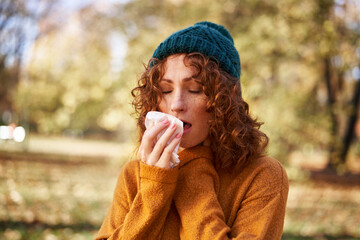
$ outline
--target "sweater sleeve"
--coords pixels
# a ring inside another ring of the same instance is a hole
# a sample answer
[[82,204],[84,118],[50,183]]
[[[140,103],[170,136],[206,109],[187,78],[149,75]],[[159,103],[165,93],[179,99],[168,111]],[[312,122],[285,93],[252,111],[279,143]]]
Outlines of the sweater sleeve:
[[96,240],[108,239],[109,240],[132,239],[160,239],[162,234],[165,221],[169,211],[175,190],[178,173],[178,169],[164,169],[147,165],[139,161],[136,161],[126,165],[122,170],[119,176],[115,190],[112,204],[102,225],[97,235]]

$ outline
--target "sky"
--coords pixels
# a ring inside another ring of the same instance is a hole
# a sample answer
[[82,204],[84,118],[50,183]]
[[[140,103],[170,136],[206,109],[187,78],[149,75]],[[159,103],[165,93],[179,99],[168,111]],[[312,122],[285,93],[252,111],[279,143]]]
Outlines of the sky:
[[[117,4],[125,4],[133,0],[83,0],[79,1],[71,0],[60,0],[52,2],[54,3],[53,9],[55,9],[54,14],[59,14],[59,19],[62,21],[64,21],[73,14],[80,9],[85,7],[91,4],[97,4],[104,12],[107,9],[111,9],[110,5]],[[28,18],[14,17],[10,26],[16,27],[16,25],[26,26],[25,37],[22,45],[23,49],[23,53],[22,58],[25,63],[30,59],[29,52],[33,43],[38,32],[38,27],[36,23],[33,19]],[[4,43],[0,47],[0,52],[7,52],[11,49],[14,49],[18,47],[15,38],[10,40],[10,41],[4,30],[3,34],[0,33],[0,42]],[[26,4],[28,8],[32,12],[39,14],[44,10],[44,5],[38,3],[44,2],[46,3],[48,1],[30,0],[26,0]],[[6,62],[7,65],[12,65],[16,59],[12,56],[8,55]],[[2,40],[2,34],[7,40]]]

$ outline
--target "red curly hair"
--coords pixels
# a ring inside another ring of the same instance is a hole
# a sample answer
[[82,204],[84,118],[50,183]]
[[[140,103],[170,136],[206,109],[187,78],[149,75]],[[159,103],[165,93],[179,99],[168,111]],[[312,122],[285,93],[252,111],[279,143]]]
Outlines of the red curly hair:
[[[264,152],[269,141],[267,136],[258,129],[263,124],[250,116],[248,104],[241,98],[240,80],[231,76],[220,68],[216,59],[206,57],[200,53],[185,54],[184,61],[185,66],[192,67],[196,70],[195,76],[202,85],[204,93],[208,98],[206,111],[212,114],[212,119],[209,123],[209,134],[211,141],[211,147],[215,155],[215,162],[216,167],[227,168],[240,167],[261,156]],[[162,97],[162,93],[158,83],[162,78],[165,73],[165,67],[166,59],[161,60],[151,59],[145,69],[138,82],[138,86],[133,89],[131,93],[134,98],[132,103],[137,115],[137,124],[139,128],[139,142],[140,144],[145,128],[144,122],[147,112],[157,110]]]

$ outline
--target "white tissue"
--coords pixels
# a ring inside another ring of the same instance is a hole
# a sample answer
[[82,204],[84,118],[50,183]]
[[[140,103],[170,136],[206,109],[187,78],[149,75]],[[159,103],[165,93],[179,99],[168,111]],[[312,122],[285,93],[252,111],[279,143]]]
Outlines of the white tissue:
[[[183,134],[183,122],[177,118],[171,115],[156,111],[151,111],[147,113],[145,121],[145,128],[149,128],[154,121],[155,125],[166,118],[170,121],[169,127],[174,123],[178,126],[175,132],[168,142],[168,143],[179,133]],[[179,147],[179,143],[175,148],[172,154],[172,156],[170,162],[170,167],[172,168],[176,167],[179,163],[180,161],[178,156],[177,153]],[[164,133],[166,129],[164,130],[158,134],[157,139],[158,140]]]

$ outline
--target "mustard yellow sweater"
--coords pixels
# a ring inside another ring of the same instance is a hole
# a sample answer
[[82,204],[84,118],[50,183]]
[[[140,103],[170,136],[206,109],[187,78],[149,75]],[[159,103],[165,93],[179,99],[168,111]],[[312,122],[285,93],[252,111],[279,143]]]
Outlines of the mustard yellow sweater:
[[211,240],[224,239],[280,239],[282,234],[288,190],[288,182],[286,173],[279,162],[269,157],[258,158],[240,171],[229,172],[224,170],[216,171],[212,163],[212,153],[209,147],[199,146],[193,148],[186,149],[179,153],[180,162],[179,166],[173,169],[164,169],[147,165],[139,161],[131,161],[123,167],[117,183],[112,204],[98,233],[96,239],[118,239],[148,239],[152,240],[161,239],[186,239],[190,240],[199,239]]

